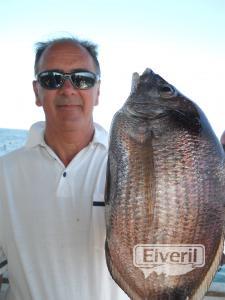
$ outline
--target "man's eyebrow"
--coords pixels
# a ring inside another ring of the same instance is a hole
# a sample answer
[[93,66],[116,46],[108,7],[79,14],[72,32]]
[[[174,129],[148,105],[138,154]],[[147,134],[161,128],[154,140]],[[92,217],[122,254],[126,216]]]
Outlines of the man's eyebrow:
[[71,72],[94,72],[87,69],[81,68],[80,68],[78,69],[72,69]]
[[55,68],[53,69],[47,69],[38,73],[38,74],[44,72],[53,72],[66,73],[81,72],[90,72],[94,73],[94,72],[87,69],[81,68],[79,68],[73,69],[68,72],[64,72],[64,70]]
[[37,73],[38,74],[46,72],[57,72],[64,73],[64,71],[63,70],[54,68],[55,69],[47,69]]

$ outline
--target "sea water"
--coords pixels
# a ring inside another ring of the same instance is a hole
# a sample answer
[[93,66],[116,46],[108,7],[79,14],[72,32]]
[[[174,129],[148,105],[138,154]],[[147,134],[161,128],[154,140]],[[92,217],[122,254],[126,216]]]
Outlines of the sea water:
[[0,128],[0,156],[1,156],[16,149],[21,147],[24,145],[27,138],[28,132],[27,130],[15,129],[4,129]]
[[[1,156],[18,148],[22,147],[25,143],[28,135],[28,131],[27,130],[15,129],[1,129],[0,127],[0,156]],[[225,265],[222,266],[224,267],[219,268],[219,269],[214,279],[214,282],[225,282]]]

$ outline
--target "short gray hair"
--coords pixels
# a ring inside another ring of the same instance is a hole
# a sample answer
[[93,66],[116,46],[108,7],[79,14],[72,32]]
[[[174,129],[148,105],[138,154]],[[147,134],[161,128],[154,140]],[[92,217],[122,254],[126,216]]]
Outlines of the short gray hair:
[[63,37],[59,38],[55,38],[44,42],[37,42],[35,45],[35,57],[34,72],[36,76],[38,72],[38,64],[43,53],[48,47],[59,43],[70,42],[80,46],[86,49],[91,56],[93,60],[96,67],[96,71],[99,76],[101,72],[100,67],[100,65],[97,56],[98,56],[97,45],[90,41],[86,40],[81,40],[77,38],[73,37]]

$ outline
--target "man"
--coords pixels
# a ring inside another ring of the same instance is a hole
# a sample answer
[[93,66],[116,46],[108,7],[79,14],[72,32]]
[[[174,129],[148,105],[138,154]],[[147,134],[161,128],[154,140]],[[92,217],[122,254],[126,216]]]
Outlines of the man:
[[7,300],[112,300],[124,300],[128,298],[114,282],[108,272],[105,261],[104,244],[105,233],[104,210],[104,194],[105,172],[107,156],[107,135],[103,128],[93,122],[93,107],[98,104],[100,84],[100,70],[95,45],[70,38],[64,38],[37,44],[35,70],[36,80],[32,81],[37,105],[43,108],[45,115],[45,123],[37,123],[32,126],[25,146],[1,158],[0,167],[0,275],[8,270],[9,281],[10,287],[6,296]]

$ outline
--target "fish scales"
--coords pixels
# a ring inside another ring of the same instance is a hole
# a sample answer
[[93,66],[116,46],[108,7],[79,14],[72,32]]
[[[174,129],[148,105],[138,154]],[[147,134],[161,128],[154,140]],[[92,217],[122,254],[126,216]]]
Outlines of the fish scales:
[[[109,270],[113,278],[132,300],[162,299],[201,299],[206,291],[217,269],[223,249],[224,229],[224,153],[204,114],[196,105],[181,94],[172,86],[148,69],[138,80],[135,88],[125,104],[116,114],[112,122],[110,140],[105,197],[106,209],[106,259]],[[140,268],[134,264],[134,248],[138,245],[201,245],[205,247],[204,266],[182,271],[183,266],[171,264],[157,266],[157,262],[149,268]],[[170,93],[159,94],[163,88]]]

